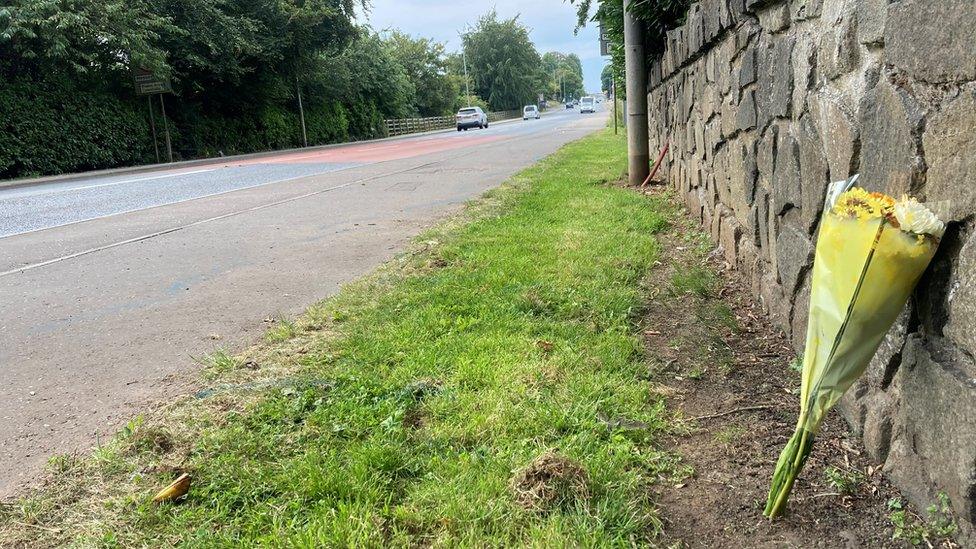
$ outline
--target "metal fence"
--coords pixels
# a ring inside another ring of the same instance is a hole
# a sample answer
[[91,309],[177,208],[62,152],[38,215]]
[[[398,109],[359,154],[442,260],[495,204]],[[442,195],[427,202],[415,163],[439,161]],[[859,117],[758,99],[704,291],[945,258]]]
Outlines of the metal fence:
[[[388,119],[384,120],[387,130],[388,136],[396,136],[451,128],[455,126],[456,120],[454,116],[443,116],[439,117]],[[488,112],[488,123],[520,117],[522,113],[519,109],[510,111]]]

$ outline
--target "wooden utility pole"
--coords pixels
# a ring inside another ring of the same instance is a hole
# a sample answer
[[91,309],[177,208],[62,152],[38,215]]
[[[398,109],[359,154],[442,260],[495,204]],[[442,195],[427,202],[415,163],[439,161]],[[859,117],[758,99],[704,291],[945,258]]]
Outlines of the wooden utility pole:
[[643,39],[644,33],[643,25],[634,15],[630,9],[636,0],[624,0],[624,33],[626,80],[626,110],[628,133],[628,149],[629,183],[634,186],[639,185],[647,178],[649,170],[649,159],[647,97],[647,79]]
[[297,96],[301,127],[303,142],[303,146],[306,147],[308,146],[306,127],[302,98],[300,85],[299,80],[296,74],[296,88]]
[[173,163],[173,157],[171,141],[169,129],[167,115],[166,117],[165,105],[163,97],[164,93],[160,93],[159,96],[161,107],[161,113],[164,124],[165,139],[168,162]]

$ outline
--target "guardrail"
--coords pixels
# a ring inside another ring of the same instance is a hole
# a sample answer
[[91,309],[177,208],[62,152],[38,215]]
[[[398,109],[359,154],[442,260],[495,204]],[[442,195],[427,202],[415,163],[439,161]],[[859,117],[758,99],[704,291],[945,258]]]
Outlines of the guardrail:
[[451,116],[442,116],[440,117],[412,118],[396,119],[388,119],[384,121],[386,125],[389,136],[395,136],[436,130],[450,128],[455,125],[455,117]]
[[[388,119],[384,120],[388,136],[397,136],[451,128],[455,126],[456,120],[454,116],[442,116],[438,117]],[[523,111],[519,110],[510,111],[488,112],[488,123],[504,120],[521,117]]]

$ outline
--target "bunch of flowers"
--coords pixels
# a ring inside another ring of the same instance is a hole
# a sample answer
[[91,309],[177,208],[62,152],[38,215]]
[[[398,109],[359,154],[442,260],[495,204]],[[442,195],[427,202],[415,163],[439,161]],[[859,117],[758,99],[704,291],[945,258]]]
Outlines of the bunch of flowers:
[[808,327],[803,361],[800,414],[795,432],[780,455],[774,475],[764,514],[772,519],[783,511],[796,477],[804,465],[825,415],[862,374],[934,255],[945,229],[944,224],[923,204],[908,196],[897,200],[889,196],[852,187],[856,177],[831,185],[821,222],[812,277]]

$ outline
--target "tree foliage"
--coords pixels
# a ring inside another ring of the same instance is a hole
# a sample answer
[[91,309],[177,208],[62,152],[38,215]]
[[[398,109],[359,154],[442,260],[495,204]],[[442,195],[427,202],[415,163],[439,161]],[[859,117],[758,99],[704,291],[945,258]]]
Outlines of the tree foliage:
[[387,39],[392,49],[393,55],[406,72],[407,76],[415,89],[415,97],[413,101],[413,111],[420,116],[438,116],[452,114],[457,106],[457,99],[463,85],[463,78],[460,73],[448,74],[448,61],[443,44],[426,38],[414,38],[395,30]]
[[548,52],[543,55],[541,64],[545,77],[546,95],[555,99],[578,98],[586,94],[581,59],[575,54],[564,54],[560,52]]
[[[611,62],[616,71],[618,92],[622,95],[625,89],[624,82],[625,77],[623,19],[624,13],[623,0],[570,0],[577,8],[578,21],[577,28],[585,27],[589,22],[597,22],[602,25],[611,42]],[[663,52],[666,41],[666,32],[682,24],[692,0],[635,0],[630,6],[637,19],[643,23],[645,52],[649,58],[658,53]]]
[[540,57],[529,36],[528,29],[518,21],[518,16],[508,19],[500,19],[494,10],[482,16],[475,27],[463,35],[463,45],[467,58],[468,69],[473,83],[472,91],[486,100],[492,110],[508,110],[521,108],[525,104],[535,102],[537,94],[541,92]]

